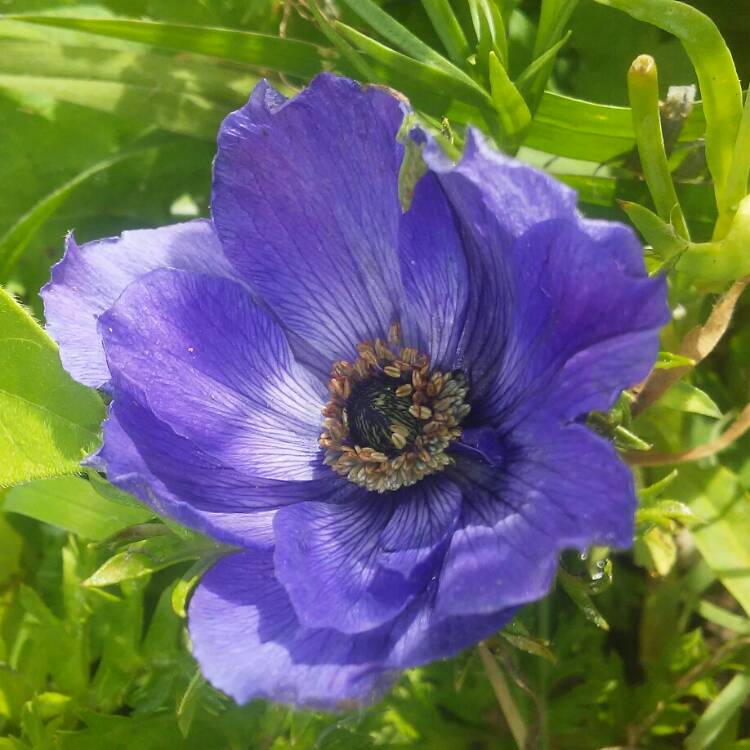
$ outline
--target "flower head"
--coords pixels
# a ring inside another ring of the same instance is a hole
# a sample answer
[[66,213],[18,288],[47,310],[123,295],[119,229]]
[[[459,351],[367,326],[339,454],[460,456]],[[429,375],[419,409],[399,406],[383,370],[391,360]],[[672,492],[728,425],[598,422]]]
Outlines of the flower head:
[[207,678],[240,702],[258,697],[328,707],[372,700],[390,684],[399,670],[452,654],[501,628],[516,608],[547,593],[561,549],[595,544],[630,545],[635,501],[631,475],[608,442],[588,430],[580,420],[589,410],[609,408],[620,391],[644,378],[656,356],[659,326],[666,321],[664,281],[646,276],[639,246],[630,230],[618,224],[585,220],[576,211],[574,193],[541,172],[498,154],[470,129],[462,160],[453,165],[430,137],[420,133],[427,170],[416,185],[411,208],[402,213],[398,194],[403,106],[386,92],[323,74],[291,101],[261,82],[244,108],[229,115],[221,127],[214,170],[212,220],[139,231],[78,247],[72,236],[44,294],[49,329],[59,342],[64,365],[80,382],[107,389],[113,398],[98,461],[111,480],[160,512],[238,548],[206,574],[189,604],[189,625],[194,652]]

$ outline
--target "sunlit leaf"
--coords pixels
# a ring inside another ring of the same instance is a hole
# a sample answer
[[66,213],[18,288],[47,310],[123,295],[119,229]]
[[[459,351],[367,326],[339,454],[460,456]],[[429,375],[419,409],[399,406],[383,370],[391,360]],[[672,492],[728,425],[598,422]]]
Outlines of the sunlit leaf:
[[103,405],[96,393],[74,382],[62,368],[56,346],[25,310],[6,292],[0,288],[0,456],[0,486],[75,472],[82,458],[94,449],[98,440],[99,425],[104,415]]
[[132,508],[107,500],[95,491],[89,482],[75,477],[62,477],[54,479],[36,481],[13,488],[6,495],[3,507],[6,512],[19,513],[70,531],[90,540],[102,540],[129,526],[143,522],[152,516],[152,512],[144,508]]

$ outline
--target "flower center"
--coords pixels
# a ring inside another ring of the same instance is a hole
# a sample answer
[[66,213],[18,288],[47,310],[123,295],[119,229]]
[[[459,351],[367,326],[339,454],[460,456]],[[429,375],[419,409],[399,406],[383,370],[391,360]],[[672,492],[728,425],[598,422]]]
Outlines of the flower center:
[[389,332],[388,341],[363,342],[357,346],[358,356],[354,362],[338,361],[334,363],[329,388],[331,397],[323,412],[325,418],[320,443],[325,450],[325,461],[336,473],[365,488],[382,493],[410,485],[450,464],[452,460],[446,451],[451,442],[461,436],[461,423],[471,409],[466,400],[468,388],[464,375],[460,371],[445,373],[429,369],[429,356],[400,345],[399,327],[394,323]]

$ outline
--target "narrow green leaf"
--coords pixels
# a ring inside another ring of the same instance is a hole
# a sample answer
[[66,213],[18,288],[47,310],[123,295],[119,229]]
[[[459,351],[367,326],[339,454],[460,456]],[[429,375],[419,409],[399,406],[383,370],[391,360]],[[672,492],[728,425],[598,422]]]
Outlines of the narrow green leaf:
[[[130,153],[121,153],[111,158],[101,161],[84,170],[41,199],[8,230],[0,239],[0,279],[7,279],[27,247],[41,227],[61,206],[79,186],[95,175],[132,156]],[[0,75],[0,83],[4,77]]]
[[648,504],[656,499],[674,482],[678,475],[678,470],[675,469],[660,480],[647,487],[638,490],[639,501],[644,504]]
[[305,79],[310,78],[323,69],[327,54],[325,50],[307,42],[252,32],[202,26],[196,26],[131,19],[87,18],[64,16],[23,15],[5,17],[31,23],[75,30],[118,39],[126,40],[177,51],[196,53],[249,64],[262,68],[268,68]]
[[696,363],[694,359],[680,355],[665,351],[660,351],[657,357],[657,360],[654,366],[655,369],[672,369],[680,367],[693,367]]
[[[440,102],[451,96],[475,107],[494,106],[489,95],[478,87],[466,85],[437,67],[414,60],[376,41],[341,22],[335,22],[335,28],[356,47],[371,57],[382,66],[378,72],[380,79],[402,92],[415,102],[422,98]],[[429,113],[439,116],[450,113],[444,109]],[[472,112],[474,117],[482,117],[476,109]]]
[[171,605],[174,612],[179,618],[185,618],[187,614],[187,602],[195,587],[203,576],[215,563],[221,557],[223,553],[218,552],[195,562],[176,582],[171,594]]
[[84,538],[99,541],[107,538],[124,528],[144,522],[153,515],[147,508],[130,508],[103,498],[92,488],[89,482],[75,477],[61,477],[56,479],[36,481],[13,488],[6,494],[3,509],[7,512],[19,513],[67,530]]
[[627,74],[628,90],[638,151],[645,179],[660,218],[674,227],[676,234],[689,241],[688,228],[676,193],[667,161],[661,124],[657,71],[655,61],[649,55],[640,55],[632,64]]
[[502,16],[493,3],[489,0],[469,0],[470,12],[477,39],[477,61],[486,77],[489,75],[488,66],[489,54],[493,52],[504,67],[508,68],[508,53],[506,33]]
[[695,68],[700,87],[706,123],[706,157],[714,181],[716,200],[720,212],[724,210],[726,198],[725,192],[742,114],[742,94],[740,84],[731,54],[715,23],[696,8],[675,0],[595,0],[601,4],[622,10],[638,20],[644,21],[675,35],[680,39]]
[[82,458],[94,449],[98,441],[99,426],[104,415],[102,402],[96,393],[74,382],[62,368],[56,346],[25,310],[5,291],[0,287],[0,457],[0,486],[75,472]]
[[607,622],[595,606],[589,593],[586,582],[583,581],[561,569],[558,572],[558,579],[563,589],[582,612],[585,618],[603,630],[609,630],[609,626]]
[[200,696],[203,687],[206,683],[198,668],[193,675],[183,695],[177,708],[177,721],[180,732],[184,738],[188,736],[195,712],[199,704]]
[[501,631],[499,635],[516,648],[525,652],[544,659],[553,664],[557,664],[557,658],[549,647],[549,642],[529,636],[528,633],[510,632],[510,625],[508,629]]
[[673,520],[685,526],[693,525],[701,521],[686,504],[673,500],[663,500],[643,508],[639,508],[636,512],[636,524],[641,525],[655,524],[666,530],[671,529]]
[[499,119],[503,139],[505,144],[510,150],[515,151],[520,144],[531,122],[531,115],[525,101],[511,81],[506,70],[498,59],[494,52],[489,52],[489,72],[492,96]]
[[680,411],[703,415],[717,419],[722,418],[722,413],[710,396],[700,389],[683,381],[678,381],[668,389],[658,402],[660,406]]
[[459,67],[465,67],[467,58],[469,54],[469,46],[462,28],[455,15],[448,0],[420,0],[438,36],[445,47],[450,59]]
[[[533,50],[533,59],[537,60],[558,43],[562,36],[573,12],[578,4],[579,0],[543,0],[542,3],[539,22]],[[547,57],[544,64],[539,66],[535,75],[529,86],[530,95],[530,107],[532,111],[536,110],[544,94],[544,90],[553,68],[555,55]]]
[[687,249],[689,241],[677,235],[674,225],[665,221],[649,209],[636,203],[628,201],[619,201],[620,206],[634,225],[643,236],[660,260],[665,261],[670,259]]
[[526,98],[531,96],[533,84],[537,77],[543,69],[552,65],[554,60],[559,52],[569,40],[572,32],[568,31],[561,39],[532,61],[516,79],[515,84],[518,89]]
[[123,550],[110,558],[84,582],[84,585],[94,587],[106,586],[132,579],[141,578],[161,569],[178,563],[216,553],[217,545],[209,540],[201,538],[191,543],[187,543],[182,539],[173,535],[157,536],[127,545]]
[[722,607],[718,606],[707,600],[702,600],[697,607],[697,612],[707,620],[723,628],[731,630],[736,633],[742,635],[750,635],[750,619],[738,615]]
[[690,735],[685,739],[685,749],[690,750],[703,750],[711,745],[723,728],[741,708],[750,694],[750,674],[744,673],[735,675],[701,716]]
[[320,30],[344,58],[349,61],[363,82],[375,82],[377,78],[376,74],[362,57],[336,30],[334,26],[320,9],[316,0],[311,0],[308,7],[314,18]]
[[407,55],[420,62],[442,70],[453,78],[481,92],[481,89],[476,82],[463,71],[430,47],[371,0],[342,0],[348,7],[388,41]]
[[616,425],[612,432],[616,447],[621,450],[627,450],[646,451],[651,449],[652,445],[627,428],[622,425]]

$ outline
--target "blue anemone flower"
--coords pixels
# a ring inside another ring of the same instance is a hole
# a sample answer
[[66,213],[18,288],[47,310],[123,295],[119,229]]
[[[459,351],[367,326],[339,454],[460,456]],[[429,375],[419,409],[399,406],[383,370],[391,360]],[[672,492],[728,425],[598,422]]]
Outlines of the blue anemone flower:
[[237,548],[205,574],[188,607],[193,650],[207,679],[241,703],[259,696],[300,705],[333,707],[371,701],[390,685],[400,670],[453,654],[498,630],[519,606],[544,596],[553,581],[560,550],[594,545],[630,546],[635,498],[631,474],[608,442],[585,427],[583,415],[610,407],[622,389],[644,379],[656,357],[659,327],[667,321],[664,281],[645,274],[640,245],[625,225],[584,219],[576,210],[574,193],[543,173],[498,153],[471,129],[461,161],[452,164],[429,136],[422,134],[426,172],[417,183],[410,210],[402,212],[398,191],[404,105],[384,91],[324,73],[290,101],[262,82],[244,107],[228,116],[219,132],[210,218],[78,245],[72,237],[44,292],[47,321],[67,369],[79,382],[105,389],[113,397],[98,461],[110,480],[159,512]]

